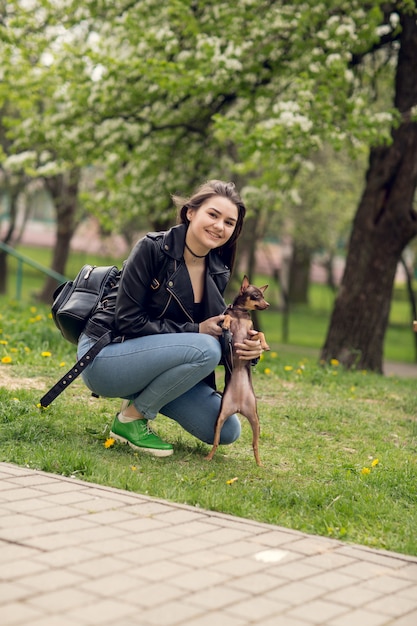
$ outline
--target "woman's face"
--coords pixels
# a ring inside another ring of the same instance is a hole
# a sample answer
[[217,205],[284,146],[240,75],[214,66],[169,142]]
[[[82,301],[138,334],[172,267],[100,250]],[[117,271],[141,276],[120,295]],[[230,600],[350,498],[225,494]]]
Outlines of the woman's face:
[[206,254],[210,250],[223,246],[231,237],[236,227],[238,216],[238,209],[234,203],[226,197],[214,195],[203,203],[198,209],[189,208],[187,212],[187,217],[189,221],[189,225],[186,238],[187,243],[196,254]]

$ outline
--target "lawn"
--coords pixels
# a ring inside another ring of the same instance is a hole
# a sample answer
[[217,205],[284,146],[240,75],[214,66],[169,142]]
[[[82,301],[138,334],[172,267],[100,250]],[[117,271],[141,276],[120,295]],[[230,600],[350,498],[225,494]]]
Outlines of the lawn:
[[[40,397],[75,360],[75,347],[65,342],[54,327],[47,308],[25,301],[18,304],[4,297],[0,302],[0,460],[5,461],[248,518],[360,544],[417,555],[417,495],[417,398],[414,380],[385,377],[363,371],[345,372],[336,361],[326,367],[319,364],[315,355],[319,342],[320,315],[309,314],[310,326],[294,320],[291,327],[299,345],[280,345],[280,317],[274,311],[261,314],[272,349],[254,369],[254,385],[257,393],[261,425],[260,451],[263,467],[256,466],[251,449],[251,428],[242,417],[243,430],[241,439],[231,446],[219,448],[212,462],[203,459],[210,448],[192,438],[167,418],[158,415],[155,426],[160,434],[175,445],[173,457],[158,459],[141,455],[120,444],[108,445],[109,426],[119,404],[114,400],[93,399],[79,379],[46,410],[36,408]],[[222,385],[222,372],[219,368],[218,379]]]

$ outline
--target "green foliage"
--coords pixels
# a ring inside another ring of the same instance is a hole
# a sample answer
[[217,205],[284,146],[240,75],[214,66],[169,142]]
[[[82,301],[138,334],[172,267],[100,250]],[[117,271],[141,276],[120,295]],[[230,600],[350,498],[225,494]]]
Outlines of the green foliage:
[[127,216],[151,215],[157,223],[173,221],[170,193],[187,191],[206,177],[235,177],[243,188],[258,189],[259,205],[272,195],[270,210],[282,209],[287,192],[292,189],[294,177],[308,156],[326,143],[339,147],[388,138],[392,118],[387,105],[376,115],[370,104],[372,81],[383,61],[366,65],[358,79],[351,67],[352,54],[366,53],[379,39],[377,27],[383,21],[379,0],[365,6],[357,0],[346,5],[333,0],[293,3],[250,0],[236,4],[212,0],[196,4],[178,0],[162,3],[151,0],[126,4],[70,0],[63,5],[45,0],[32,2],[30,10],[16,0],[8,3],[5,19],[10,35],[2,43],[4,97],[7,104],[2,123],[7,127],[10,157],[5,162],[6,171],[25,171],[33,176],[45,176],[76,166],[89,167],[89,179],[82,197],[86,207],[97,214],[107,227],[120,228]]
[[[28,329],[25,341],[31,352],[12,353],[13,363],[0,363],[0,396],[1,460],[167,499],[374,547],[417,555],[417,544],[413,530],[416,524],[417,430],[415,418],[417,407],[414,381],[382,377],[362,371],[344,372],[336,362],[324,367],[304,354],[267,352],[253,372],[261,421],[260,449],[263,467],[256,467],[251,450],[251,428],[243,418],[242,438],[232,446],[220,447],[211,464],[203,459],[209,448],[183,431],[173,422],[159,415],[156,421],[157,431],[176,446],[174,455],[166,459],[157,459],[133,452],[130,448],[108,442],[110,422],[119,404],[114,400],[92,398],[79,379],[45,411],[36,407],[40,395],[58,376],[58,361],[69,344],[57,338],[49,320],[32,321],[27,308],[10,304],[11,315],[0,322],[9,347],[19,345],[21,333]],[[52,356],[42,356],[41,348],[50,348]],[[218,382],[222,387],[223,372],[219,367]]]

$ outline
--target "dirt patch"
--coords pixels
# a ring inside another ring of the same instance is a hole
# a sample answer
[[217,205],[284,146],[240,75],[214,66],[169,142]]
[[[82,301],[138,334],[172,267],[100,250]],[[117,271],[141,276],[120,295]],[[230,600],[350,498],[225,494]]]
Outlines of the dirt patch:
[[23,388],[28,389],[33,389],[42,390],[46,388],[46,384],[42,379],[34,377],[35,378],[30,378],[18,376],[14,376],[12,372],[4,367],[0,367],[0,386],[6,388],[10,390],[21,389]]

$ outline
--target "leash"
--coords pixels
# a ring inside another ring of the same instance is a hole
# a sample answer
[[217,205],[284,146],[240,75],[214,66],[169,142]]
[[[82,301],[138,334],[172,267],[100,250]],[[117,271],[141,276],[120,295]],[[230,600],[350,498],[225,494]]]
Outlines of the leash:
[[59,395],[72,383],[93,360],[101,350],[103,348],[112,342],[112,334],[110,331],[102,336],[98,340],[84,355],[40,400],[40,406],[44,408],[48,407],[56,398]]

